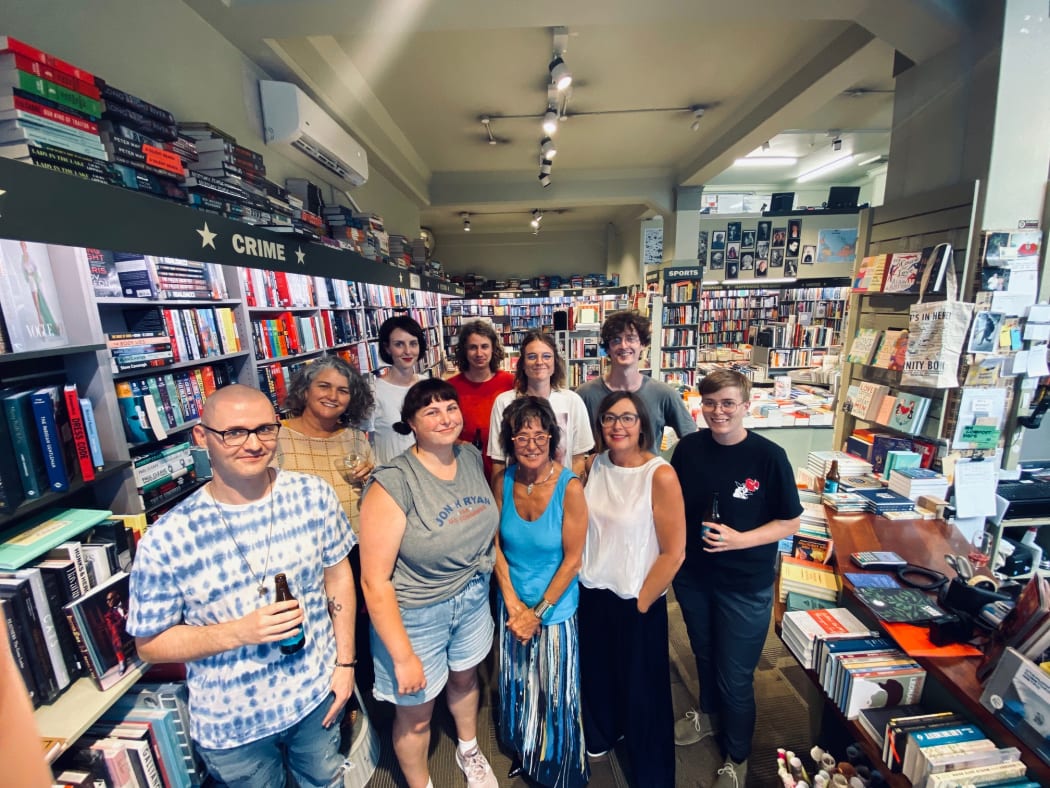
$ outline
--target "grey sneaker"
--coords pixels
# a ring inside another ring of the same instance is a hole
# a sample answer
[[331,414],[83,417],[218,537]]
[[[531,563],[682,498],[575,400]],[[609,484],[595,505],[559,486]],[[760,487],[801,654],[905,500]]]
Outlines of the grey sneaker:
[[456,763],[466,776],[468,788],[498,788],[498,783],[489,763],[478,747],[476,747],[464,755],[456,748]]
[[717,772],[717,778],[714,784],[713,788],[744,788],[746,779],[747,767],[747,760],[737,764],[732,759],[727,757],[725,764]]
[[679,746],[691,745],[719,732],[720,728],[716,717],[699,711],[695,709],[690,709],[685,713],[684,717],[676,722],[674,729],[675,744]]

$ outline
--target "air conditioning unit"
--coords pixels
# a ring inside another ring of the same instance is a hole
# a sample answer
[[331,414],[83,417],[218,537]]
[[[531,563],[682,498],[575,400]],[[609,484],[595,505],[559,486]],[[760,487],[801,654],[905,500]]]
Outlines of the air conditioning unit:
[[368,177],[367,154],[363,147],[355,140],[320,107],[293,83],[260,80],[259,84],[264,126],[264,137],[267,144],[288,145],[300,151],[338,176],[356,186],[364,184]]

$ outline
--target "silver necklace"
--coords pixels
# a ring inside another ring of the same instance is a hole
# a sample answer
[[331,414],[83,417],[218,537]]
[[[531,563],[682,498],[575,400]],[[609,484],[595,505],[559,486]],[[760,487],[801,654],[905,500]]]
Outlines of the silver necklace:
[[250,574],[257,583],[257,592],[260,597],[267,596],[269,591],[265,581],[268,570],[272,540],[272,534],[274,522],[273,481],[268,468],[267,470],[269,495],[270,501],[270,521],[267,539],[266,557],[261,575],[256,575],[255,571],[248,559],[246,554],[237,540],[232,529],[229,525],[218,502],[212,494],[212,500],[222,522],[241,557],[248,569]]
[[553,462],[551,462],[549,467],[549,471],[546,477],[541,481],[535,481],[531,483],[526,484],[526,491],[527,495],[531,496],[534,486],[538,484],[544,484],[549,481],[553,474],[554,470],[553,466]]

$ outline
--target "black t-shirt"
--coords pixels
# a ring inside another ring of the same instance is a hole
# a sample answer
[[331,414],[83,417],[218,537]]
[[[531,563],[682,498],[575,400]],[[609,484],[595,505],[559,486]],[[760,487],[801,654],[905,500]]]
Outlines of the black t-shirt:
[[755,529],[775,519],[792,519],[801,515],[802,510],[791,466],[783,449],[773,442],[750,431],[741,443],[729,446],[718,444],[706,429],[682,438],[675,448],[671,463],[678,475],[684,493],[687,530],[686,558],[681,571],[688,572],[701,583],[733,590],[748,591],[766,588],[773,584],[777,543],[721,553],[704,553],[701,525],[714,493],[718,492],[721,517],[726,524],[741,532]]

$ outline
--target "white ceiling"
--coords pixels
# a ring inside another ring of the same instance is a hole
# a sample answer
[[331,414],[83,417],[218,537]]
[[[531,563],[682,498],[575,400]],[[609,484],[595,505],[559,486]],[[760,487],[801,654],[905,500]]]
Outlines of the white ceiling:
[[[959,36],[962,4],[944,0],[590,0],[576,2],[474,0],[184,0],[206,20],[276,78],[297,82],[368,148],[371,165],[422,206],[421,222],[438,233],[461,230],[461,212],[468,211],[475,231],[520,230],[532,208],[564,210],[545,219],[544,228],[595,226],[673,210],[674,186],[768,184],[792,190],[796,176],[845,153],[857,153],[857,162],[889,151],[895,50],[917,63],[937,53]],[[558,133],[551,188],[543,189],[538,182],[539,117],[545,109],[554,26],[570,30],[564,58],[575,79]],[[799,157],[793,166],[741,169],[732,162],[749,154]],[[866,173],[854,164],[815,183],[856,181]],[[491,128],[502,144],[489,145],[479,115],[492,116]],[[695,104],[707,107],[697,131],[690,130]],[[841,130],[842,151],[833,152],[829,129]]]

